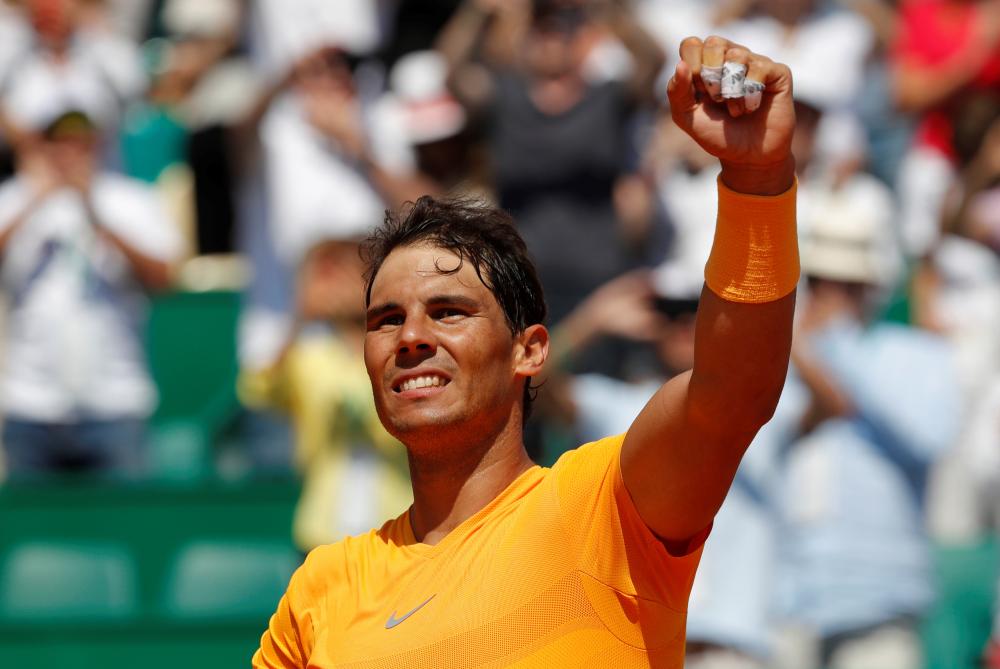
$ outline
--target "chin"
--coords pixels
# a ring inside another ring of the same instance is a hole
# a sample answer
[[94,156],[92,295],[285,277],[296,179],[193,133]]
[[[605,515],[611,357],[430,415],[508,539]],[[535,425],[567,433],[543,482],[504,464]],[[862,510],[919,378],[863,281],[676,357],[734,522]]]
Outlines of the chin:
[[408,411],[403,414],[390,414],[380,409],[379,414],[381,421],[388,432],[397,439],[409,447],[411,443],[423,442],[429,439],[439,440],[446,435],[456,430],[460,430],[465,421],[460,418],[440,411],[426,410],[418,410]]

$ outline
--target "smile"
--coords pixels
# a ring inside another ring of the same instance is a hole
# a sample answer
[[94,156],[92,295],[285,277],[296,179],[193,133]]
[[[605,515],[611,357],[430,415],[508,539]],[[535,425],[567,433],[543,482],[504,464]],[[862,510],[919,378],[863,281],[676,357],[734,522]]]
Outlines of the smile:
[[438,387],[444,387],[450,380],[438,375],[425,375],[423,376],[413,377],[406,379],[399,384],[393,387],[394,392],[403,392],[425,388]]

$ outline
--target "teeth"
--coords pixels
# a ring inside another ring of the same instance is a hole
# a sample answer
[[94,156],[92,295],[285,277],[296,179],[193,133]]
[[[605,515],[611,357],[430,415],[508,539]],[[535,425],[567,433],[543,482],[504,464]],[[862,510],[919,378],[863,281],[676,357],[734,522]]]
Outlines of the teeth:
[[445,379],[436,375],[424,376],[409,379],[402,383],[400,387],[400,391],[405,391],[429,387],[437,387],[445,385]]

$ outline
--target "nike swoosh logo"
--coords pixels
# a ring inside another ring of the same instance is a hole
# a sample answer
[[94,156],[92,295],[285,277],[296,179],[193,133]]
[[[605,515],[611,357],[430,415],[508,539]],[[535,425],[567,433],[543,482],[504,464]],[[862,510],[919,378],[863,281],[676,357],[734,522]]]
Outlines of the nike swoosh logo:
[[385,629],[392,629],[404,621],[432,600],[435,595],[431,595],[428,599],[423,602],[412,609],[400,618],[395,618],[395,610],[390,616],[385,625]]

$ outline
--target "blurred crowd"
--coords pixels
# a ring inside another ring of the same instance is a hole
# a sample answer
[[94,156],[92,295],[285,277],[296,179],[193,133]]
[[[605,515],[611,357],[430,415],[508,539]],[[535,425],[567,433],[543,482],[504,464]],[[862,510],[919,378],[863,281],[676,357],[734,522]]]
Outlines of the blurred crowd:
[[[147,475],[147,422],[158,400],[147,366],[143,329],[151,293],[225,287],[243,292],[238,335],[240,397],[263,431],[246,456],[261,473],[295,468],[304,483],[293,532],[302,551],[377,525],[410,504],[405,453],[378,424],[360,352],[364,324],[359,243],[385,213],[425,195],[486,199],[513,213],[539,267],[550,308],[554,350],[528,438],[532,455],[546,465],[580,442],[623,431],[662,381],[694,364],[694,319],[713,233],[718,165],[671,123],[664,92],[684,36],[719,34],[790,66],[794,77],[802,280],[790,376],[779,407],[746,456],[705,549],[689,612],[688,668],[921,668],[919,625],[935,597],[930,542],[963,543],[995,531],[1000,503],[1000,0],[6,0],[0,3],[0,280],[3,303],[0,405],[6,477],[25,482],[68,471],[136,481]],[[1000,668],[1000,645],[984,649],[984,661]],[[285,415],[292,438],[264,425]]]

